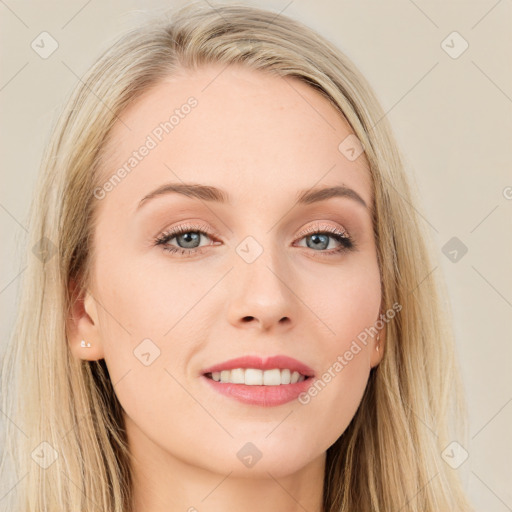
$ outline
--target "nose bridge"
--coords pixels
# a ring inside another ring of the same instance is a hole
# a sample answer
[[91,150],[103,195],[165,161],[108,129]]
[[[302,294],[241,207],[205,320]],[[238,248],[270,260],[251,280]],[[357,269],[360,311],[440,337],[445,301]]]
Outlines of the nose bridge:
[[[234,248],[239,259],[235,264],[241,272],[248,271],[250,275],[255,269],[259,272],[262,272],[262,266],[268,271],[267,265],[272,268],[277,268],[282,266],[283,256],[283,246],[277,238],[277,232],[273,221],[274,217],[269,208],[269,204],[262,204],[258,198],[248,198],[244,207],[245,214],[244,218],[252,220],[245,227],[241,222],[237,222],[235,227],[238,233],[242,237]],[[266,211],[267,215],[261,214]]]
[[249,285],[250,283],[258,288],[258,283],[264,284],[267,289],[271,287],[274,292],[279,291],[283,288],[286,288],[285,284],[289,271],[285,263],[286,256],[283,249],[273,237],[271,232],[267,234],[263,229],[256,233],[248,235],[236,246],[235,251],[238,257],[235,265],[237,273],[242,281]]
[[290,276],[290,270],[286,264],[286,256],[283,250],[272,236],[273,232],[263,227],[259,230],[253,230],[251,234],[246,236],[235,248],[236,256],[233,277],[234,287],[229,308],[229,315],[231,323],[246,322],[248,318],[259,322],[261,326],[268,327],[285,319],[294,321],[296,306],[296,299],[288,283]]

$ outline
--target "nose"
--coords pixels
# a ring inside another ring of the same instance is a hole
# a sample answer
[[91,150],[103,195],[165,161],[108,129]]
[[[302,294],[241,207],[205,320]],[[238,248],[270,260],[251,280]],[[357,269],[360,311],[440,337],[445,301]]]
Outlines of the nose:
[[232,276],[232,285],[228,307],[228,320],[234,327],[246,329],[257,329],[263,332],[276,330],[280,332],[291,329],[296,322],[299,312],[299,301],[291,283],[289,271],[272,264],[269,258],[260,257],[252,263],[238,262],[237,267]]

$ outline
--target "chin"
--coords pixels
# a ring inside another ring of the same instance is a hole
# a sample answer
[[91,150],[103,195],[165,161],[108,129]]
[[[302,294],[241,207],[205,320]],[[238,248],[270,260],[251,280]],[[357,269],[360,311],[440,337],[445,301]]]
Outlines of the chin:
[[[231,473],[230,477],[241,478],[269,478],[269,474],[278,479],[294,474],[325,454],[319,448],[316,452],[312,443],[307,441],[307,437],[301,436],[297,443],[290,442],[290,439],[286,440],[277,436],[272,441],[261,436],[259,441],[233,441],[216,456],[210,451],[211,457],[205,465],[212,471],[225,474]],[[212,467],[211,462],[215,461]]]

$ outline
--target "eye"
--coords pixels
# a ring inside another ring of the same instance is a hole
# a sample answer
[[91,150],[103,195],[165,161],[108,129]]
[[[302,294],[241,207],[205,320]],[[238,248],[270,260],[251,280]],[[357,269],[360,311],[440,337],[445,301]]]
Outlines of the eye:
[[[178,253],[185,256],[190,256],[201,253],[203,248],[198,246],[201,241],[202,236],[209,238],[214,235],[210,234],[207,229],[207,226],[187,225],[182,225],[165,232],[158,236],[155,241],[155,245],[161,245],[163,250],[174,254]],[[169,245],[169,241],[176,239],[180,247]]]
[[[208,231],[208,226],[204,225],[199,226],[195,225],[183,225],[171,229],[158,236],[154,241],[155,245],[161,245],[164,251],[174,254],[179,254],[183,256],[193,256],[202,253],[205,246],[200,247],[201,237],[208,238],[217,237]],[[342,252],[355,249],[355,242],[345,230],[328,225],[323,225],[317,224],[308,230],[300,233],[298,241],[306,240],[306,246],[310,248],[324,256],[334,255]],[[325,250],[330,246],[330,239],[334,239],[339,245],[329,250]],[[175,239],[179,246],[170,245],[170,241]]]
[[[299,234],[302,238],[299,240],[306,240],[306,246],[313,249],[315,251],[327,256],[332,255],[346,251],[355,249],[355,242],[346,230],[334,227],[335,226],[317,224],[308,230],[304,231]],[[337,247],[326,250],[329,246],[329,239],[334,239],[339,245]]]

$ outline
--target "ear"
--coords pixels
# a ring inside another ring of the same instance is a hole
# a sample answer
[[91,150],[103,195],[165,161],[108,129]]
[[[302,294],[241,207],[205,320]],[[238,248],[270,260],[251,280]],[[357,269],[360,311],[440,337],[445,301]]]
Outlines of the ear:
[[70,291],[71,303],[66,324],[67,337],[70,350],[75,358],[85,360],[98,360],[104,357],[102,341],[99,323],[97,304],[92,294],[88,291],[80,291],[75,280],[71,280],[70,285]]
[[[379,330],[378,334],[374,336],[371,346],[370,362],[371,368],[375,367],[381,362],[383,355],[385,346],[386,338],[386,325],[384,322],[384,326]],[[380,338],[377,341],[377,336]]]

